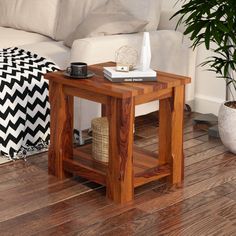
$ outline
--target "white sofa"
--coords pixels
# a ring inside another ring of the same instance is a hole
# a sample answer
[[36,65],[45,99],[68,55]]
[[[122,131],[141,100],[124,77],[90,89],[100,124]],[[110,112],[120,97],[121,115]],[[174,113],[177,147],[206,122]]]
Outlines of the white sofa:
[[[87,15],[90,11],[109,0],[0,0],[0,48],[16,46],[33,52],[39,55],[47,58],[54,62],[62,69],[66,68],[71,61],[82,61],[91,64],[108,61],[115,60],[115,52],[121,46],[126,45],[130,45],[139,50],[142,38],[142,33],[94,37],[75,40],[71,48],[64,46],[63,41]],[[195,67],[195,55],[188,46],[188,42],[184,40],[182,33],[174,30],[175,22],[170,22],[169,18],[176,9],[172,9],[174,1],[163,0],[164,6],[162,10],[158,7],[161,0],[121,0],[138,18],[149,17],[152,27],[148,28],[150,31],[152,54],[152,68],[155,69],[185,75],[189,75],[194,79]],[[75,110],[80,111],[75,117],[75,126],[80,129],[84,129],[90,127],[90,122],[92,118],[99,115],[100,111],[100,105],[80,99],[75,101]],[[157,103],[151,103],[136,108],[136,115],[140,115],[157,110]],[[193,100],[194,92],[194,83],[187,88],[186,98],[189,103]],[[160,22],[156,25],[152,20],[158,18],[160,13]]]

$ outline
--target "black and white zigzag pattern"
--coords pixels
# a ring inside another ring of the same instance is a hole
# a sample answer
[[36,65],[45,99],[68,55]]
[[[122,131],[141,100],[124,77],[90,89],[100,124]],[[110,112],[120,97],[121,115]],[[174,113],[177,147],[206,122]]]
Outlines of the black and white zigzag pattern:
[[33,150],[35,148],[49,142],[50,110],[48,99],[48,82],[44,79],[43,75],[48,72],[54,71],[59,69],[53,63],[43,58],[31,53],[15,47],[0,50],[0,151],[11,158],[16,158],[18,153],[24,149],[29,149]]

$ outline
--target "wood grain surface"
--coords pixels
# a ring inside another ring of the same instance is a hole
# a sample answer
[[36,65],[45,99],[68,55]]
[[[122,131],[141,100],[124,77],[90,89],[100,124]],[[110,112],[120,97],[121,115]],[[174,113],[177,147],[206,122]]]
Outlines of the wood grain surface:
[[[116,65],[112,62],[105,63],[89,66],[89,70],[94,72],[95,76],[90,79],[76,80],[69,79],[60,72],[48,73],[45,78],[67,86],[71,88],[77,88],[81,90],[81,95],[83,98],[83,89],[90,92],[91,99],[93,99],[93,92],[98,90],[101,95],[101,100],[103,97],[102,95],[110,96],[118,98],[124,98],[132,96],[137,96],[138,98],[137,104],[140,104],[140,95],[150,94],[147,96],[152,96],[148,99],[155,100],[153,92],[166,89],[166,93],[170,93],[170,88],[177,86],[184,85],[190,83],[191,79],[189,77],[171,74],[163,72],[157,72],[158,79],[157,82],[127,83],[118,83],[114,84],[104,78],[103,71],[103,67],[108,66],[112,66]],[[161,92],[157,95],[161,97],[165,95],[165,93]],[[74,90],[69,89],[72,94]]]
[[67,174],[64,170],[62,164],[64,159],[71,159],[73,156],[73,148],[72,150],[73,142],[73,116],[74,118],[73,111],[73,97],[69,96],[65,96],[62,85],[57,83],[51,82],[49,85],[50,112],[50,133],[54,135],[50,136],[49,163],[48,168],[50,174],[54,174],[56,176],[60,179],[66,178]]
[[[185,166],[185,180],[182,188],[172,188],[163,180],[152,182],[137,188],[134,194],[134,202],[121,205],[117,205],[106,199],[104,187],[81,178],[75,178],[60,180],[47,173],[47,153],[30,157],[26,161],[17,161],[0,166],[0,235],[95,235],[120,235],[124,236],[135,235],[192,235],[196,236],[209,235],[235,235],[236,229],[236,156],[228,152],[218,139],[208,139],[206,131],[194,130],[192,126],[192,119],[198,114],[191,114],[191,116],[185,115],[184,140],[186,157]],[[148,150],[152,146],[153,157],[158,148],[158,141],[156,134],[159,130],[156,114],[146,116],[137,118],[136,123],[134,140],[135,144]],[[139,158],[143,158],[144,154],[140,153]]]
[[[161,72],[157,72],[157,81],[150,83],[111,83],[104,78],[103,66],[114,66],[114,63],[110,62],[90,66],[90,70],[94,71],[95,75],[90,79],[73,80],[67,77],[61,72],[49,73],[44,76],[49,80],[49,94],[51,109],[51,132],[48,168],[49,174],[53,174],[61,180],[70,174],[76,174],[100,184],[106,185],[107,193],[107,197],[117,203],[124,203],[134,200],[134,187],[136,187],[171,175],[170,179],[172,184],[177,185],[181,185],[184,178],[183,129],[184,93],[185,85],[190,82],[190,78]],[[90,161],[88,169],[86,163],[78,163],[73,159],[74,154],[72,145],[73,117],[73,102],[74,96],[79,97],[100,103],[102,103],[102,114],[107,116],[109,123],[109,159],[107,168],[105,173],[92,167]],[[160,149],[159,162],[160,166],[154,166],[148,167],[141,173],[134,173],[133,150],[133,130],[135,111],[135,105],[162,99],[160,106],[160,120],[159,145]]]

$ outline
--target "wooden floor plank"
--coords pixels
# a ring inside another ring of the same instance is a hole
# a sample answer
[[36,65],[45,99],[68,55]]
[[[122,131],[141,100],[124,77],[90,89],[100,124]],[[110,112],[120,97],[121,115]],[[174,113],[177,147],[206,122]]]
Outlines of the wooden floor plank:
[[210,140],[207,142],[205,142],[199,145],[197,145],[188,149],[186,149],[196,154],[197,153],[202,152],[209,149],[218,147],[218,146],[222,145],[221,141],[218,139],[213,139],[215,140]]
[[[207,231],[216,230],[222,229],[222,227],[231,227],[231,232],[236,229],[229,220],[225,221],[218,215],[225,209],[236,206],[234,201],[230,201],[227,197],[218,196],[214,191],[208,191],[199,195],[167,208],[161,210],[152,214],[148,214],[140,217],[124,224],[114,228],[108,232],[105,233],[105,235],[124,235],[127,231],[129,236],[133,234],[138,235],[203,235],[207,235]],[[219,222],[218,228],[214,225],[211,219],[213,219]],[[212,224],[211,226],[207,227],[208,224]],[[192,226],[197,228],[193,230]],[[202,233],[201,230],[205,230]]]
[[[69,227],[72,231],[77,229],[78,231],[83,225],[85,229],[86,228],[90,228],[97,221],[101,221],[106,219],[109,221],[110,218],[114,217],[118,214],[123,212],[130,207],[134,207],[135,206],[143,212],[145,212],[148,214],[154,213],[159,210],[164,209],[184,200],[195,196],[201,193],[205,183],[204,181],[202,184],[198,184],[195,186],[187,189],[187,193],[181,189],[174,191],[175,192],[168,191],[164,194],[159,195],[160,191],[158,190],[156,195],[153,200],[142,202],[140,205],[137,200],[133,206],[126,205],[125,207],[118,207],[112,208],[115,206],[110,206],[105,208],[96,210],[95,212],[82,219],[76,220],[66,223],[63,227],[67,228]],[[207,190],[212,188],[208,188],[213,180],[210,180],[207,187],[205,187],[206,192]],[[207,199],[207,195],[204,191],[203,197]],[[154,208],[158,205],[159,203],[159,208]],[[146,207],[150,205],[150,209]],[[220,186],[220,182],[216,181],[217,182]],[[223,180],[226,176],[222,177]],[[229,177],[229,182],[231,179]],[[173,195],[175,196],[173,200]],[[86,234],[88,232],[85,230]],[[222,179],[222,183],[224,183]],[[230,199],[226,199],[227,201]],[[104,224],[102,223],[100,222],[100,224]],[[174,201],[179,200],[176,202]],[[214,187],[214,185],[211,186]]]
[[[101,186],[78,177],[62,181],[58,181],[55,177],[47,174],[47,152],[29,158],[25,161],[17,161],[6,164],[0,166],[0,235],[87,235],[146,235],[235,235],[236,229],[236,156],[228,152],[219,139],[209,139],[206,131],[193,129],[193,118],[197,116],[197,113],[188,114],[185,117],[184,139],[185,167],[185,180],[183,188],[174,189],[164,180],[156,181],[137,188],[135,192],[135,201],[122,205],[117,205],[105,199],[105,188]],[[153,152],[157,152],[158,140],[155,135],[158,130],[158,118],[156,113],[147,116],[136,118],[135,133],[135,143],[140,147]]]
[[[120,220],[116,220],[124,214],[122,214],[108,219],[92,225],[83,230],[78,231],[78,233],[90,235],[92,231],[93,232],[104,233],[108,235],[122,235],[130,231],[130,235],[138,233],[138,231],[143,231],[151,226],[153,222],[154,218],[159,220],[160,222],[165,220],[167,216],[171,216],[174,218],[179,216],[179,215],[187,212],[197,208],[199,206],[205,205],[212,201],[221,198],[214,191],[210,191],[199,195],[175,205],[164,209],[159,211],[154,214],[144,214],[144,211],[138,212],[136,208],[136,213],[134,217],[127,219],[126,217],[126,223]],[[148,234],[149,236],[149,231]]]
[[221,145],[214,148],[211,148],[201,152],[194,154],[193,152],[186,150],[184,151],[186,152],[185,159],[185,166],[188,166],[205,160],[214,156],[222,154],[228,151],[226,149],[223,145]]

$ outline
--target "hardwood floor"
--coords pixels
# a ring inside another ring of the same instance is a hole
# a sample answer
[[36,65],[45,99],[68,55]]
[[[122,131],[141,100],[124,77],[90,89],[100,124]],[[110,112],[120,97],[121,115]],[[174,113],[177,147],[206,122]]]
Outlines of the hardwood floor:
[[[77,177],[73,179],[59,181],[54,177],[47,174],[47,153],[32,157],[26,161],[18,161],[0,166],[0,235],[87,235],[120,235],[124,236],[131,235],[182,235],[186,236],[211,235],[236,235],[236,155],[228,153],[218,138],[209,140],[206,131],[194,130],[192,124],[192,118],[197,114],[185,115],[184,147],[185,157],[185,179],[183,188],[174,189],[162,180],[145,185],[136,189],[134,202],[123,205],[115,205],[106,199],[104,187]],[[157,152],[158,142],[156,135],[158,128],[155,116],[151,115],[136,119],[136,126],[135,143],[142,147],[153,152]]]

